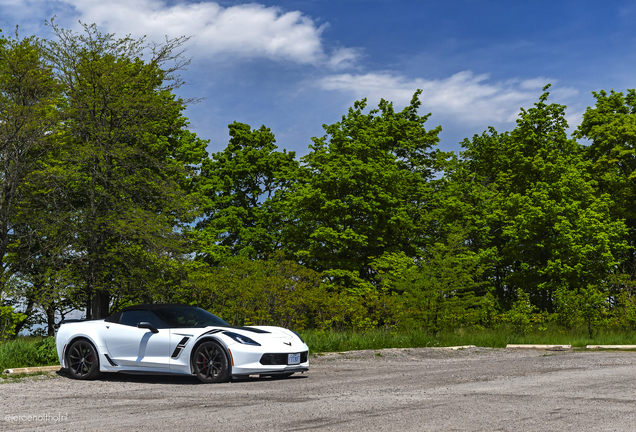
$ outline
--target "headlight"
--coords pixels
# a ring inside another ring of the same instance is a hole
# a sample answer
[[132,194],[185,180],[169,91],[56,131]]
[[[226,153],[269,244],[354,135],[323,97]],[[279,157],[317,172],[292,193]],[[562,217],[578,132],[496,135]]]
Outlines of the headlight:
[[303,339],[302,339],[298,333],[292,330],[289,330],[293,333],[300,339],[302,343],[305,343]]
[[253,340],[248,337],[232,332],[224,331],[223,334],[229,337],[235,341],[242,344],[257,346],[261,346],[259,343]]

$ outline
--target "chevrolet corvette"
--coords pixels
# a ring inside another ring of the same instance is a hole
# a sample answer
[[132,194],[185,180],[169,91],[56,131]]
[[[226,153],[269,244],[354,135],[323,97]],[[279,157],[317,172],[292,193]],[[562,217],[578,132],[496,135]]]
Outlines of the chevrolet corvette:
[[280,327],[266,326],[232,326],[218,317],[202,309],[188,305],[166,304],[162,305],[140,305],[126,307],[106,319],[63,322],[56,333],[56,346],[60,363],[68,372],[68,376],[75,379],[93,379],[103,372],[195,375],[204,383],[226,382],[233,378],[238,379],[253,375],[286,377],[295,373],[308,371],[308,347],[295,332]]

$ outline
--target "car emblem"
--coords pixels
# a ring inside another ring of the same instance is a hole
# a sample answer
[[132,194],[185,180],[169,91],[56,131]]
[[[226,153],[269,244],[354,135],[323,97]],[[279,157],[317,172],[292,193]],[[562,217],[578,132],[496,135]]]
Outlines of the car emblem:
[[291,342],[282,342],[285,344],[291,346],[292,345]]

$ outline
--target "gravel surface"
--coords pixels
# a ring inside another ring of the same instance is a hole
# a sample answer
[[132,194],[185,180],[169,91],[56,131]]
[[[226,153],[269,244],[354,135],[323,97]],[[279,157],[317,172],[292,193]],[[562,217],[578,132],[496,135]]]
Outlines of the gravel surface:
[[0,430],[181,431],[217,430],[300,431],[308,430],[475,431],[524,431],[569,430],[627,431],[636,429],[636,352],[515,350],[472,348],[456,351],[428,349],[372,350],[311,356],[309,373],[285,379],[254,379],[214,385],[199,384],[195,378],[120,375],[112,374],[95,381],[73,381],[61,375],[40,376],[0,384]]

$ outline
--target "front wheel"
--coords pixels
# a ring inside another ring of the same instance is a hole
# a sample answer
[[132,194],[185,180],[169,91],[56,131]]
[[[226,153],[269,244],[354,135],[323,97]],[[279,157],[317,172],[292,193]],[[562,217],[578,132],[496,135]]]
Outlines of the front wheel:
[[229,381],[230,377],[230,369],[228,359],[222,347],[216,342],[210,341],[202,343],[195,351],[194,356],[194,371],[198,379],[205,383],[219,383]]
[[86,380],[96,378],[99,374],[99,360],[97,352],[93,345],[88,340],[81,339],[72,343],[69,348],[66,355],[66,364],[67,362],[69,376],[74,379]]

